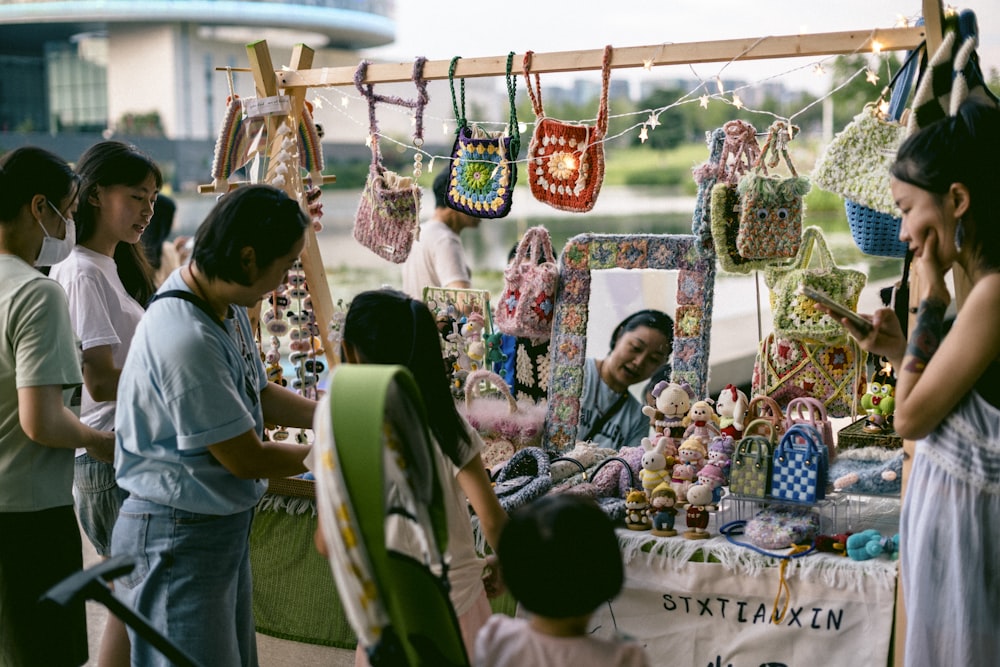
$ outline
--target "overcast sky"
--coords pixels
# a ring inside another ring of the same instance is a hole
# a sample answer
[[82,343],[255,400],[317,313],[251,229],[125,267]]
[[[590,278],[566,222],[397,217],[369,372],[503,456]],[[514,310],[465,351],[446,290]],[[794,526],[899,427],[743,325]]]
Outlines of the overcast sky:
[[[571,3],[548,0],[505,0],[490,7],[453,0],[397,0],[397,41],[392,45],[368,51],[372,56],[405,62],[420,54],[432,60],[446,60],[457,55],[470,58],[528,51],[543,52],[596,49],[608,44],[615,46],[636,46],[697,41],[893,27],[901,17],[918,17],[922,5],[916,0],[660,0]],[[778,76],[790,87],[808,88],[818,93],[828,88],[828,78],[814,74],[811,63],[818,59],[785,59],[730,64],[725,75],[752,81]],[[985,70],[1000,66],[1000,0],[972,0],[957,6],[975,10],[979,22],[981,43],[979,54]],[[656,75],[691,78],[692,72],[687,66],[654,68]],[[695,75],[712,80],[724,63],[695,65]],[[627,76],[633,80],[648,74],[640,68],[615,71],[614,76]],[[603,7],[603,11],[582,11],[576,7]],[[554,75],[548,75],[553,82],[563,82]]]

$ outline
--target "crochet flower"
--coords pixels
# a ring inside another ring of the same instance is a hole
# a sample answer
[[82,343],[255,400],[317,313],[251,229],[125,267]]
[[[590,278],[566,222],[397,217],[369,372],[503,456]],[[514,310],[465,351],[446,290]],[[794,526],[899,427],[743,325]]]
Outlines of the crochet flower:
[[558,180],[568,180],[575,177],[578,166],[578,158],[573,152],[555,151],[548,157],[547,166],[547,170],[549,175]]

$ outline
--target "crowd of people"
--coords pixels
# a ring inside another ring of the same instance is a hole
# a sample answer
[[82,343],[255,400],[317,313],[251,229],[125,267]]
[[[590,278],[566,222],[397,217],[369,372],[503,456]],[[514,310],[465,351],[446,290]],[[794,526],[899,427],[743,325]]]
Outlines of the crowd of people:
[[[0,449],[0,665],[79,665],[88,657],[83,602],[59,610],[37,604],[47,589],[82,567],[82,533],[101,557],[127,554],[136,567],[114,583],[116,595],[203,665],[257,665],[248,539],[255,507],[267,488],[264,479],[305,473],[311,445],[267,439],[265,423],[330,433],[329,414],[314,401],[269,381],[247,310],[283,282],[304,247],[308,218],[296,200],[268,185],[247,185],[221,197],[198,229],[193,244],[169,237],[173,210],[160,193],[164,178],[154,161],[132,146],[107,140],[90,147],[73,166],[39,147],[16,148],[0,160]],[[996,179],[990,147],[1000,146],[1000,110],[971,100],[955,115],[924,128],[902,143],[892,170],[892,192],[903,214],[900,237],[912,250],[916,303],[908,337],[891,308],[869,315],[870,332],[842,322],[865,350],[887,357],[897,372],[895,430],[917,443],[901,517],[902,591],[907,616],[906,665],[987,664],[999,647],[1000,588],[990,568],[1000,555],[988,532],[1000,514],[1000,382],[1000,215],[990,193]],[[447,499],[450,595],[468,655],[479,665],[572,664],[646,665],[649,659],[636,642],[596,640],[588,635],[589,616],[623,587],[623,568],[612,523],[592,501],[576,497],[545,497],[506,516],[481,460],[482,440],[457,411],[441,361],[438,325],[421,298],[422,286],[472,287],[459,233],[479,221],[445,206],[446,177],[438,175],[433,187],[437,205],[403,271],[403,290],[377,289],[353,297],[343,327],[343,363],[402,365],[411,373],[426,405],[435,463]],[[674,323],[665,312],[641,309],[615,327],[607,355],[585,362],[578,439],[617,449],[648,436],[649,423],[631,389],[669,373]],[[102,641],[100,665],[169,665],[149,640],[111,618]],[[954,322],[946,318],[951,298],[945,276],[956,265],[968,275],[972,286]],[[507,588],[528,618],[492,617],[488,599]],[[467,513],[471,505],[493,556],[486,563],[477,551]],[[357,665],[369,657],[359,644]]]

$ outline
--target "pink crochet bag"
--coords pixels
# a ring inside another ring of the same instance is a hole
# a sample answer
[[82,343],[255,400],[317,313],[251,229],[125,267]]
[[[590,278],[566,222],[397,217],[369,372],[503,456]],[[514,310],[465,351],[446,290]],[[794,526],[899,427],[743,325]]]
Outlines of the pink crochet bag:
[[[465,401],[458,406],[459,411],[479,434],[486,445],[481,453],[485,467],[491,468],[510,459],[518,451],[527,447],[541,446],[546,408],[545,404],[536,404],[530,400],[514,400],[507,383],[498,375],[488,370],[478,370],[470,373],[465,380]],[[493,385],[502,400],[492,397],[482,397],[483,384]]]
[[586,212],[593,208],[603,182],[605,166],[603,145],[608,125],[608,99],[612,48],[609,44],[604,51],[602,71],[602,89],[596,126],[567,122],[545,117],[542,103],[540,77],[536,72],[533,90],[530,75],[531,50],[524,54],[523,65],[526,87],[537,119],[537,123],[529,145],[527,162],[528,176],[531,192],[536,199],[557,209],[575,212]]
[[515,257],[505,270],[505,284],[497,308],[495,321],[498,329],[507,335],[530,339],[536,342],[548,340],[551,334],[555,300],[559,285],[559,272],[548,231],[544,226],[537,226],[527,230],[519,243]]

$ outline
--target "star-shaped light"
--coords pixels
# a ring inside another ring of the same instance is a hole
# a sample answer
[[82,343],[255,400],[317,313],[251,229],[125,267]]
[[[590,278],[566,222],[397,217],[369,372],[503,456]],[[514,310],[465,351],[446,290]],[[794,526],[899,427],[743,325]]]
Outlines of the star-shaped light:
[[741,99],[738,95],[734,93],[733,96],[732,103],[737,109],[741,109],[745,106]]
[[648,138],[648,131],[647,126],[643,125],[640,130],[639,135],[639,139],[643,144]]
[[313,108],[318,110],[323,108],[324,101],[324,97],[315,97],[312,101]]
[[873,85],[876,85],[879,80],[877,73],[873,70],[869,68],[866,73],[866,80]]
[[884,47],[882,43],[877,40],[872,40],[872,53],[877,54],[881,53]]
[[518,124],[518,128],[520,133],[526,133],[528,127],[526,122],[519,122]]
[[643,68],[647,71],[651,71],[652,68],[654,64],[654,62],[652,58],[648,59],[644,59],[643,62]]
[[341,103],[342,107],[346,108],[350,105],[350,100],[348,96],[344,95],[343,94],[341,101]]
[[816,63],[813,68],[813,73],[817,75],[821,75],[825,74],[825,70],[822,63]]
[[720,77],[716,76],[716,84],[719,94],[723,94],[725,92],[724,85]]
[[658,119],[658,115],[651,112],[649,118],[645,121],[645,125],[649,127],[654,129],[661,124]]
[[365,146],[371,148],[373,139],[372,135],[367,135],[365,141]]
[[710,99],[708,95],[702,95],[699,99],[699,103],[702,108],[707,108]]

